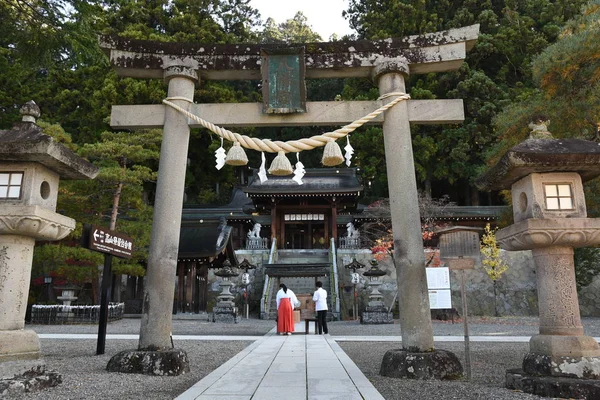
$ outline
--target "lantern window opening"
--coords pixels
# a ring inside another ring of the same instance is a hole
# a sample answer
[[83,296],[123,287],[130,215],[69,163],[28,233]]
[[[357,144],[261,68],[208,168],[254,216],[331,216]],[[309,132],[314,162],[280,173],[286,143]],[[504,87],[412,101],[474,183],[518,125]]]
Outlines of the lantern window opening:
[[563,184],[560,183],[556,184],[544,184],[544,192],[546,207],[547,210],[574,210],[573,192],[570,184],[567,183]]
[[0,172],[0,199],[21,199],[21,191],[24,172]]

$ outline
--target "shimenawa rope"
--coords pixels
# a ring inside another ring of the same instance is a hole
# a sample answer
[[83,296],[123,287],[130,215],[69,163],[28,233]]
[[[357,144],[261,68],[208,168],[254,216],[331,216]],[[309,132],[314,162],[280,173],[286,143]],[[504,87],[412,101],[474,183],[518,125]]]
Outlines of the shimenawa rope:
[[389,97],[396,96],[393,100],[377,109],[369,114],[357,120],[334,131],[302,139],[283,142],[266,139],[254,138],[227,130],[201,118],[168,100],[183,100],[192,103],[192,101],[183,97],[170,97],[163,100],[162,102],[180,112],[216,134],[232,142],[239,142],[242,147],[253,150],[274,153],[282,151],[286,153],[293,152],[298,152],[324,146],[332,139],[336,140],[342,138],[376,117],[401,101],[411,99],[408,94],[400,92],[393,92],[381,96],[378,101]]

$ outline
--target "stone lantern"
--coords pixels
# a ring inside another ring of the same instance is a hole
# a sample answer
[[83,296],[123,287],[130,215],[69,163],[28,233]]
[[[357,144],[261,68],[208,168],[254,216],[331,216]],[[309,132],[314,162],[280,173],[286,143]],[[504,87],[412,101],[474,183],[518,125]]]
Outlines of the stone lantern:
[[343,267],[349,270],[352,270],[351,277],[350,281],[351,281],[353,288],[353,317],[355,320],[358,319],[358,309],[357,298],[356,287],[360,282],[360,275],[356,271],[357,269],[361,269],[365,267],[365,265],[357,261],[356,258],[353,258],[352,262]]
[[382,300],[383,296],[379,290],[381,283],[379,280],[380,277],[386,275],[386,272],[379,269],[377,261],[373,259],[370,261],[371,267],[369,270],[364,272],[363,275],[369,279],[368,287],[370,287],[369,300],[368,305],[361,315],[361,324],[393,324],[393,317],[391,311],[390,313]]
[[218,302],[213,309],[213,322],[222,322],[235,323],[239,322],[238,317],[238,310],[233,301],[234,295],[229,291],[234,284],[230,279],[239,275],[239,272],[234,271],[229,260],[225,260],[221,269],[214,273],[215,275],[223,278],[219,285],[221,288],[221,292],[217,298]]
[[512,189],[514,224],[497,232],[497,241],[503,249],[511,251],[532,250],[536,269],[539,306],[539,333],[530,339],[530,349],[523,362],[523,370],[507,370],[507,387],[550,397],[579,397],[585,394],[600,394],[600,348],[594,338],[584,335],[580,317],[573,258],[573,248],[600,245],[600,219],[587,218],[586,207],[582,182],[600,176],[600,144],[578,139],[528,139],[508,151],[494,167],[476,181],[481,189]]
[[243,286],[244,310],[245,315],[247,320],[249,317],[249,287],[251,280],[250,275],[248,271],[257,267],[251,264],[248,260],[244,258],[244,259],[238,266],[239,269],[244,270],[244,272],[241,277],[241,281]]
[[92,179],[97,175],[98,169],[44,133],[34,122],[40,114],[39,107],[32,100],[21,108],[22,121],[15,124],[12,129],[0,131],[0,270],[2,274],[0,281],[0,379],[7,379],[31,369],[43,370],[43,363],[40,359],[40,340],[33,330],[24,330],[24,322],[30,283],[34,245],[36,240],[50,241],[61,240],[75,228],[75,220],[56,213],[59,179]]

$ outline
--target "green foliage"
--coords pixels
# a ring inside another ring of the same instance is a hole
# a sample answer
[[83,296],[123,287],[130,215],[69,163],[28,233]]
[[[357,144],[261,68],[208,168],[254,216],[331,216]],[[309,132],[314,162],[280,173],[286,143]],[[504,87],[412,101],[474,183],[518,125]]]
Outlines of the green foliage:
[[508,270],[508,265],[501,258],[500,253],[500,249],[496,241],[496,229],[491,229],[489,222],[485,228],[485,232],[482,238],[482,241],[480,245],[480,250],[483,257],[482,260],[483,267],[487,274],[494,283]]
[[282,23],[278,24],[271,18],[267,19],[263,26],[263,30],[260,34],[260,40],[264,43],[279,43],[283,42],[288,43],[305,43],[318,42],[322,41],[320,35],[313,31],[303,13],[299,11],[292,19],[289,19]]
[[103,264],[103,258],[102,254],[79,247],[68,246],[63,244],[44,244],[35,247],[32,268],[32,278],[43,276],[52,273],[53,276],[63,278],[71,283],[82,284],[92,281],[97,278],[98,270],[98,266]]
[[543,50],[532,62],[532,76],[539,90],[530,90],[515,99],[516,101],[494,120],[497,128],[501,135],[501,141],[495,152],[491,153],[491,162],[495,161],[504,151],[526,138],[528,134],[527,124],[541,116],[551,121],[550,130],[555,137],[577,137],[590,139],[597,138],[597,125],[600,118],[600,45],[597,39],[600,34],[600,27],[597,21],[600,16],[600,1],[592,1],[583,9],[583,13],[567,23],[557,41]]
[[[412,98],[462,98],[465,105],[465,122],[458,125],[412,127],[415,161],[418,181],[427,187],[437,188],[435,182],[448,182],[453,187],[467,187],[481,172],[489,153],[500,152],[506,145],[496,145],[504,136],[499,138],[491,121],[511,102],[531,95],[534,83],[531,70],[531,60],[548,45],[558,39],[561,28],[570,17],[576,16],[584,0],[554,2],[549,0],[525,1],[479,1],[369,0],[351,0],[344,14],[362,39],[379,39],[444,30],[479,23],[481,32],[476,45],[467,55],[466,62],[457,72],[412,76],[408,81]],[[366,87],[352,82],[345,98],[371,98]],[[477,201],[476,196],[462,199],[461,204]],[[454,192],[453,200],[458,196]]]
[[98,45],[94,31],[94,25],[96,14],[102,12],[98,1],[58,0],[5,0],[0,3],[0,47],[8,51],[4,54],[12,53],[12,57],[18,57],[27,67],[36,66],[47,67],[56,62],[78,64],[82,62],[101,62],[102,55]]
[[552,132],[562,136],[593,138],[597,138],[597,125],[600,119],[600,45],[597,40],[600,35],[600,1],[596,0],[590,2],[584,10],[582,15],[569,22],[558,41],[544,50],[533,62],[533,76],[542,92],[546,113],[552,122]]
[[578,248],[574,250],[574,257],[576,281],[578,291],[587,286],[592,282],[593,278],[600,273],[600,248]]

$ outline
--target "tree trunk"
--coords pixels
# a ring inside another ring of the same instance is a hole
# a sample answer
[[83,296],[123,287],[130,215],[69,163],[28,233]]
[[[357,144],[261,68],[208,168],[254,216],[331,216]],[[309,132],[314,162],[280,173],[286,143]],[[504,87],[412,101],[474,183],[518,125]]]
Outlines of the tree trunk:
[[480,205],[479,196],[479,192],[474,188],[470,188],[471,194],[471,205],[474,206],[478,206]]
[[[109,229],[112,230],[116,230],[116,224],[118,216],[119,205],[121,193],[122,193],[123,183],[120,182],[117,186],[113,198],[113,203],[111,215],[111,219]],[[112,282],[111,301],[116,302],[120,302],[121,288],[121,274],[112,274]],[[125,163],[123,163],[123,168],[126,169]]]
[[424,181],[424,191],[425,195],[429,198],[431,198],[432,194],[431,192],[432,190],[431,180],[429,178]]
[[495,317],[499,317],[500,316],[498,312],[497,305],[497,281],[494,280],[493,282],[494,300],[494,311]]

